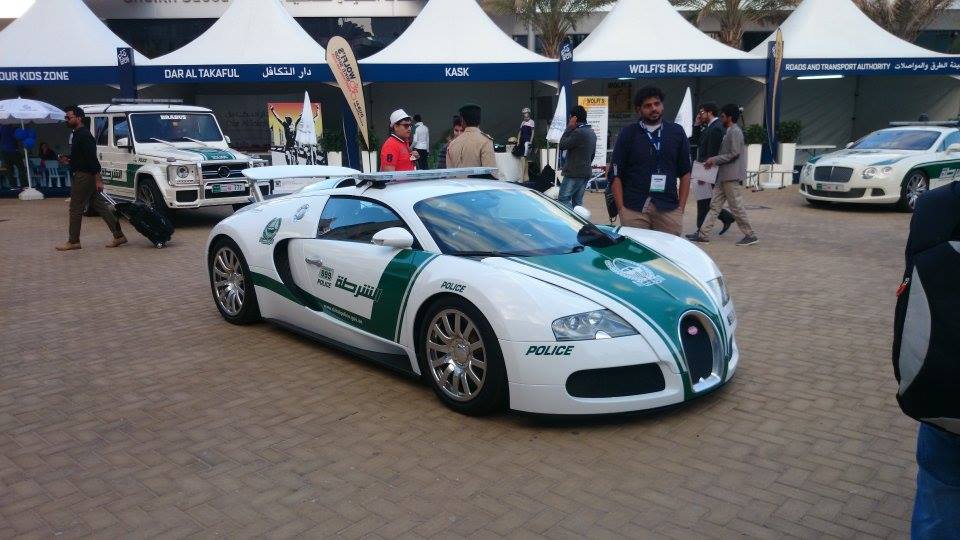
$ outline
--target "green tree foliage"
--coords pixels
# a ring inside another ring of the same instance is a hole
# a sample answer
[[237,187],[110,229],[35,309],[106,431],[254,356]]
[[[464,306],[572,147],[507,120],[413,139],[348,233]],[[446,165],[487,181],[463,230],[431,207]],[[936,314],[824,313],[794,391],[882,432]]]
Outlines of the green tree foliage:
[[860,9],[875,22],[889,32],[905,40],[912,42],[919,36],[919,32],[953,4],[953,0],[852,0]]
[[546,56],[553,58],[559,57],[559,50],[565,38],[582,18],[602,7],[612,4],[614,0],[482,0],[481,4],[489,11],[495,14],[514,17],[525,25],[531,25],[543,41]]
[[732,47],[741,48],[744,30],[746,26],[752,24],[773,22],[778,24],[789,14],[787,9],[798,4],[800,0],[671,0],[671,3],[680,8],[692,9],[695,13],[694,21],[699,25],[706,17],[713,15],[718,19],[721,27],[717,39],[723,43]]

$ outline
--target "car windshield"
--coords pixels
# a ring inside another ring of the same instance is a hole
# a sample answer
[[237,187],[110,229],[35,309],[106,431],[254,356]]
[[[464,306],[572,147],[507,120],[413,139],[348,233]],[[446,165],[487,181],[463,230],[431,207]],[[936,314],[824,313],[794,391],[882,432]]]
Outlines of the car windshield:
[[131,121],[136,141],[145,143],[162,141],[171,142],[221,142],[223,137],[213,115],[204,113],[199,114],[176,112],[164,113],[132,114]]
[[495,189],[451,194],[422,200],[414,205],[414,210],[444,254],[468,256],[529,256],[568,253],[582,250],[585,245],[598,246],[609,245],[619,240],[618,236],[607,233],[558,204],[532,191],[509,189]]
[[927,150],[931,148],[941,135],[940,131],[924,130],[881,130],[868,135],[853,145],[851,149],[888,150]]

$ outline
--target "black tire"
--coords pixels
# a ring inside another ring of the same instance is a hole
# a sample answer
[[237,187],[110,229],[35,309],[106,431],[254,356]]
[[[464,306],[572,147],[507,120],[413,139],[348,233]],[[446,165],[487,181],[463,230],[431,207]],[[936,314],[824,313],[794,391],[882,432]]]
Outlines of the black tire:
[[171,211],[167,206],[159,189],[156,184],[154,179],[149,176],[138,179],[136,191],[136,199],[150,206],[163,216],[172,221]]
[[[242,252],[234,241],[228,238],[220,238],[213,245],[208,255],[208,274],[210,281],[211,290],[215,305],[223,318],[232,324],[241,325],[254,323],[261,320],[261,316],[251,273]],[[235,295],[238,289],[242,291],[239,309],[232,309],[237,307],[231,296],[231,292]],[[227,251],[235,256],[235,260],[226,257]],[[220,274],[215,277],[215,271]],[[225,256],[222,260],[221,255]]]
[[905,179],[901,188],[900,200],[896,204],[896,209],[903,212],[912,213],[915,207],[917,198],[925,192],[929,190],[929,180],[926,174],[922,171],[917,170],[909,172]]
[[[508,391],[506,371],[498,340],[491,326],[477,308],[460,296],[446,295],[437,298],[428,306],[417,334],[417,352],[421,373],[438,397],[446,406],[459,413],[472,416],[486,415],[505,409],[508,402]],[[447,352],[438,351],[444,344],[435,341],[431,343],[441,346],[428,351],[428,343],[434,323],[442,327],[439,317],[446,317],[451,328],[455,323],[452,313],[458,313],[462,315],[459,333],[454,332]],[[441,381],[440,374],[431,367],[431,358],[442,355],[450,360],[438,364],[438,371],[451,370],[459,368],[464,378],[459,379],[452,370],[443,377],[453,384],[452,392],[456,392],[457,379],[467,386],[467,392],[475,391],[475,395],[462,395],[457,399]],[[482,383],[478,386],[474,380],[468,377],[468,371],[476,377],[479,370],[477,363],[481,359],[485,366],[480,376]],[[476,351],[470,350],[469,341],[478,336],[483,348]],[[455,343],[459,338],[467,344],[457,354],[450,351],[460,345]],[[455,357],[459,353],[466,354],[466,359]],[[462,366],[460,360],[467,364]]]

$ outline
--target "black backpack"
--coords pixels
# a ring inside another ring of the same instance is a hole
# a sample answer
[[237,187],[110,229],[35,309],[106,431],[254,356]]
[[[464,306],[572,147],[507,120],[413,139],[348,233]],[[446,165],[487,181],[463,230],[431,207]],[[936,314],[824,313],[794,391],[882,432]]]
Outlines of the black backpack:
[[912,418],[960,435],[960,350],[960,183],[955,183],[928,192],[919,199],[911,223],[906,252],[906,268],[903,282],[898,290],[894,325],[893,366],[899,386],[897,398],[902,411]]

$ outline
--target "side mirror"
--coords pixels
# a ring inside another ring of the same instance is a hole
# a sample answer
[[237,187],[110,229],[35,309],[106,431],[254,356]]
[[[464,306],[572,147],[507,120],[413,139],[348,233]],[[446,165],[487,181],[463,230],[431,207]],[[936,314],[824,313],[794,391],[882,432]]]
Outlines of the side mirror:
[[408,249],[413,245],[414,239],[409,231],[400,227],[391,227],[377,232],[372,239],[372,243],[376,245],[401,249]]
[[587,208],[578,205],[573,208],[574,213],[586,220],[590,221],[592,214]]
[[122,137],[116,140],[116,146],[119,148],[129,149],[133,147],[128,137]]
[[224,135],[224,140],[228,145],[231,144],[231,138],[228,136]]
[[946,150],[949,153],[960,153],[960,143],[956,143],[949,145]]

